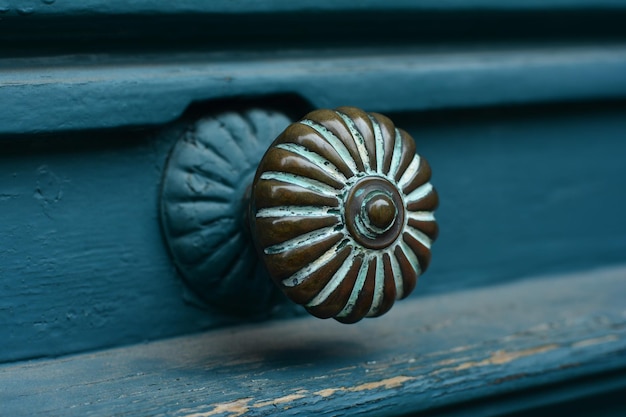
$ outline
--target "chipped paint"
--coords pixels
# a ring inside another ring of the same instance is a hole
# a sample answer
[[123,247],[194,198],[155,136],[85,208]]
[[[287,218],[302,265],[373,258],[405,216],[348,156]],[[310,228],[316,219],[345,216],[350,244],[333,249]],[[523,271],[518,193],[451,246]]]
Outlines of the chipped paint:
[[619,340],[618,336],[614,335],[609,335],[601,337],[588,339],[577,342],[571,345],[574,348],[579,348],[584,347],[611,342],[618,340]]
[[[332,387],[312,392],[300,388],[293,393],[272,399],[252,402],[252,398],[244,398],[231,402],[215,404],[212,411],[188,414],[184,417],[208,417],[222,414],[229,417],[238,417],[247,413],[251,410],[271,406],[281,406],[285,409],[293,407],[296,401],[312,396],[316,396],[326,399],[340,393],[360,392],[381,389],[397,389],[407,382],[419,378],[413,376],[400,375],[393,377],[351,386]],[[443,368],[431,373],[431,375],[447,371],[461,371],[479,367],[495,365],[503,365],[524,357],[541,354],[562,347],[557,344],[550,344],[517,351],[496,350],[489,357],[476,361],[467,361],[468,357],[460,358],[453,358],[442,360],[435,364]],[[583,340],[572,344],[571,347],[585,347],[619,340],[619,336],[613,335]],[[495,383],[501,383],[525,377],[524,372],[497,379]],[[467,350],[465,346],[461,349],[456,348],[456,352]],[[459,365],[446,367],[455,364]],[[349,367],[348,370],[356,367]]]
[[305,397],[304,393],[300,393],[298,394],[292,394],[281,397],[271,400],[266,401],[258,402],[253,405],[254,408],[260,408],[272,405],[273,406],[281,405],[292,402]]
[[438,361],[440,362],[435,363],[435,367],[440,366],[446,366],[454,364],[468,359],[467,355],[466,357],[454,358],[444,360]]
[[335,373],[339,373],[347,371],[351,371],[357,368],[357,366],[346,366],[348,367],[339,368],[335,370]]
[[510,352],[499,350],[493,353],[489,358],[479,361],[471,361],[463,363],[451,369],[454,371],[459,371],[477,367],[493,365],[502,365],[521,358],[550,351],[559,347],[557,344],[551,344],[518,351]]
[[404,383],[408,381],[416,379],[415,377],[403,376],[398,376],[389,378],[379,381],[362,384],[348,389],[348,391],[356,392],[381,388],[388,389],[396,388],[400,387]]
[[185,417],[208,417],[217,415],[224,414],[229,417],[238,417],[243,415],[249,411],[249,404],[252,398],[243,398],[238,400],[230,402],[222,403],[215,404],[213,410],[207,412],[203,412],[190,414],[185,415]]
[[405,382],[416,379],[416,377],[404,376],[398,376],[394,377],[372,382],[366,383],[351,387],[346,387],[328,388],[314,392],[313,394],[326,398],[332,396],[338,392],[359,392],[378,389],[380,388],[391,389],[401,387]]
[[465,346],[459,346],[451,349],[447,352],[453,353],[456,353],[469,350],[475,347],[475,345],[463,345]]
[[431,353],[430,353],[424,356],[428,357],[433,357],[447,355],[453,354],[470,350],[474,349],[478,346],[471,344],[473,345],[466,345],[458,346],[448,350],[444,350]]
[[[252,398],[245,398],[231,402],[215,404],[213,409],[209,411],[184,415],[187,417],[208,417],[218,415],[222,413],[229,417],[238,417],[244,415],[253,408],[261,408],[271,406],[283,406],[283,408],[290,408],[292,403],[308,396],[309,391],[304,389],[299,389],[295,393],[269,400],[257,401],[251,404]],[[329,388],[314,392],[311,394],[326,398],[330,397],[339,392],[359,392],[380,389],[391,389],[401,387],[405,382],[416,379],[417,377],[403,376],[394,377],[372,382],[365,383],[351,387],[345,387]]]
[[345,390],[346,389],[342,387],[340,388],[329,388],[314,392],[314,394],[322,397],[325,398],[329,397],[335,394],[336,392]]

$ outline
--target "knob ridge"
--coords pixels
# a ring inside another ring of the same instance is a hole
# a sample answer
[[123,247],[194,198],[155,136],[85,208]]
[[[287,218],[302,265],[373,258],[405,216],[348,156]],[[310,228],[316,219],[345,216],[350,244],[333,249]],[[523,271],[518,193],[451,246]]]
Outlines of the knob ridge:
[[375,113],[368,113],[352,107],[341,107],[335,110],[315,110],[299,121],[288,126],[271,145],[263,157],[256,172],[251,190],[250,223],[260,256],[273,280],[287,296],[317,317],[332,318],[344,323],[354,323],[364,318],[380,316],[389,310],[396,299],[404,298],[414,289],[417,279],[428,267],[431,256],[431,246],[439,232],[433,213],[438,204],[438,195],[430,183],[431,171],[428,161],[415,153],[415,142],[407,132],[397,128],[388,117]]

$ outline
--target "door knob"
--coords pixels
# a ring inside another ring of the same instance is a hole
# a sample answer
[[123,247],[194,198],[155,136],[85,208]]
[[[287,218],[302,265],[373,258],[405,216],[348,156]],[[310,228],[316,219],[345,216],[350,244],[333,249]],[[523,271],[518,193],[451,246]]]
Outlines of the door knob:
[[[414,140],[385,116],[349,107],[341,107],[335,110],[315,110],[282,130],[289,122],[279,113],[256,110],[240,113],[228,113],[200,121],[184,134],[172,151],[163,180],[161,216],[165,237],[179,272],[206,301],[241,310],[260,311],[274,303],[277,297],[275,287],[314,316],[352,323],[367,317],[380,316],[389,310],[396,300],[408,296],[429,264],[431,246],[439,231],[433,213],[438,203],[437,193],[430,183],[431,172],[428,162],[417,154]],[[267,274],[277,286],[271,288]]]

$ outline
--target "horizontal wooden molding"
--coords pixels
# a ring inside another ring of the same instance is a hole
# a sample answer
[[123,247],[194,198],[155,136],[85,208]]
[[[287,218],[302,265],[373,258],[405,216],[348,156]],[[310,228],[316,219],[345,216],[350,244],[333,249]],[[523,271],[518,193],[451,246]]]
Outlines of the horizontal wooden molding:
[[[529,281],[414,300],[396,307],[389,315],[348,328],[336,323],[308,318],[248,326],[52,360],[21,363],[0,367],[3,410],[8,415],[56,415],[77,416],[106,414],[199,416],[222,415],[311,415],[323,411],[335,415],[396,415],[424,411],[445,407],[449,413],[454,405],[472,403],[455,409],[461,415],[495,415],[557,402],[563,402],[626,386],[623,370],[626,363],[626,319],[623,301],[626,297],[625,267],[615,268]],[[542,388],[518,396],[496,397],[531,388]],[[571,384],[560,390],[559,383]]]
[[626,44],[601,44],[582,46],[532,46],[503,49],[447,49],[443,51],[418,49],[386,50],[366,49],[325,51],[313,55],[293,52],[231,56],[227,54],[198,54],[152,55],[112,59],[107,56],[76,56],[59,59],[8,59],[0,62],[0,134],[17,134],[155,125],[166,123],[177,118],[193,103],[240,96],[257,97],[280,94],[294,94],[306,100],[312,107],[331,108],[343,105],[357,105],[370,111],[387,112],[587,100],[618,99],[626,97]]

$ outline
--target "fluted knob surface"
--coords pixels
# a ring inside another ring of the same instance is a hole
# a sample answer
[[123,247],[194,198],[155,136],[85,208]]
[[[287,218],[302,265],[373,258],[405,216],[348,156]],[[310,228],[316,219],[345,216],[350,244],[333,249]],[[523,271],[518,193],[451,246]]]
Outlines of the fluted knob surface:
[[430,261],[432,244],[439,233],[433,212],[438,203],[437,193],[430,183],[431,171],[427,161],[415,153],[415,143],[408,133],[395,127],[389,117],[349,107],[333,110],[316,110],[290,126],[273,142],[260,163],[251,189],[250,223],[260,255],[272,278],[288,297],[302,305],[312,314],[321,318],[334,318],[341,322],[352,323],[366,317],[380,316],[389,310],[396,299],[404,298],[414,289],[418,276],[426,270]]

